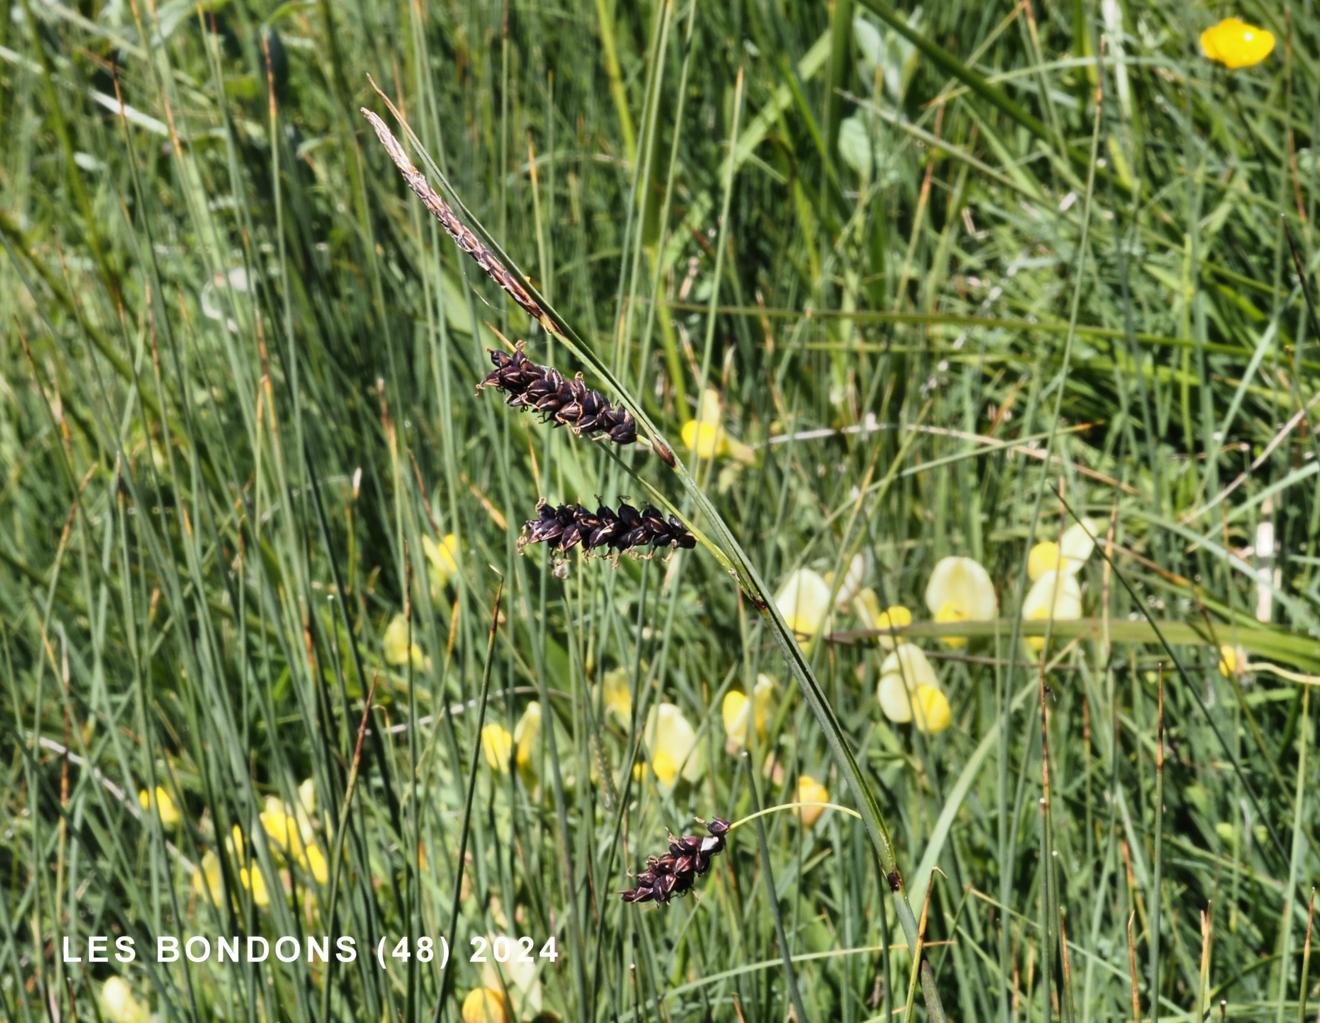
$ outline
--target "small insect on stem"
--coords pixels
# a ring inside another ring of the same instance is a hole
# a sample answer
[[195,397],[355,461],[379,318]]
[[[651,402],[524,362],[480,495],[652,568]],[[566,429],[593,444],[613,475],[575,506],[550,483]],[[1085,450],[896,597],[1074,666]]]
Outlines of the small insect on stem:
[[458,217],[454,211],[428,182],[425,176],[411,161],[399,141],[377,115],[365,108],[359,110],[371,125],[380,142],[403,176],[404,180],[462,251],[468,254],[487,275],[548,332],[560,333],[553,320],[528,291]]

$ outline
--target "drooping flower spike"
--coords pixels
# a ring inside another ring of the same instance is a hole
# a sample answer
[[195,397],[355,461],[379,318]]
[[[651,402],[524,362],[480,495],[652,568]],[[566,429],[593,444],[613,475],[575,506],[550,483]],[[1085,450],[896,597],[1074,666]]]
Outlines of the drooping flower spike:
[[696,879],[708,871],[712,857],[725,849],[725,836],[732,826],[727,819],[716,817],[707,824],[708,835],[670,836],[668,851],[658,856],[649,856],[645,869],[635,877],[636,885],[620,893],[620,897],[627,903],[639,903],[651,901],[664,904],[685,894],[692,889]]
[[580,374],[572,379],[565,378],[558,370],[536,364],[527,358],[520,343],[512,354],[495,349],[489,352],[494,368],[477,387],[494,387],[506,393],[508,406],[541,413],[546,421],[568,426],[579,436],[602,435],[621,445],[631,444],[637,439],[636,422],[626,409],[612,404],[599,392],[588,388]]
[[618,553],[643,548],[669,548],[692,549],[696,544],[695,537],[673,516],[666,517],[653,506],[645,506],[640,510],[624,502],[616,511],[602,504],[594,513],[580,504],[551,505],[543,501],[537,506],[538,518],[527,521],[521,543],[548,543],[552,549],[565,553],[580,544],[588,552],[602,547]]

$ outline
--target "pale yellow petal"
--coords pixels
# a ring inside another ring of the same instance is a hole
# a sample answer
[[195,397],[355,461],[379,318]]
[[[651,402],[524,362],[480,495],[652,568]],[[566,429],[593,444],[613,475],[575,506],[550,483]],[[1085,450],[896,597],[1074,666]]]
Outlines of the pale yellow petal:
[[680,776],[689,781],[695,781],[700,777],[703,767],[696,732],[677,706],[670,703],[661,703],[651,708],[644,733],[644,741],[651,754],[651,768],[664,788],[672,788]]
[[[799,803],[824,803],[830,801],[830,794],[824,785],[810,776],[802,775],[799,779],[795,801]],[[794,808],[793,812],[798,816],[805,827],[812,828],[826,810],[824,806],[802,806]]]
[[[1033,584],[1023,601],[1022,618],[1028,621],[1066,621],[1079,619],[1082,614],[1082,598],[1080,586],[1074,575],[1060,572],[1048,572]],[[1027,647],[1034,652],[1039,652],[1044,646],[1044,636],[1024,637]]]
[[528,769],[535,754],[542,726],[542,707],[538,701],[532,701],[525,709],[514,730],[513,741],[516,747],[516,761],[519,769]]
[[513,737],[506,727],[498,723],[492,723],[484,726],[481,732],[481,746],[483,755],[488,765],[494,770],[506,772],[509,768],[509,760],[513,750]]
[[883,715],[891,722],[901,724],[911,722],[913,714],[912,694],[899,674],[883,675],[877,688],[877,696]]
[[620,724],[627,725],[630,721],[632,701],[627,672],[622,667],[606,673],[602,680],[602,700],[606,713],[613,715]]
[[776,605],[791,630],[798,634],[813,635],[823,631],[831,610],[831,588],[822,576],[811,569],[802,568],[790,573],[781,586],[775,598]]
[[724,697],[721,707],[721,712],[729,747],[735,751],[742,749],[749,742],[752,715],[750,702],[745,694],[736,690],[730,690]]
[[971,557],[950,556],[942,559],[935,565],[925,591],[925,601],[932,615],[938,615],[942,610],[955,612],[961,617],[956,620],[983,621],[992,619],[996,616],[997,602],[993,584],[986,569]]
[[99,994],[99,1000],[102,1013],[110,1023],[146,1023],[151,1018],[148,1010],[137,998],[128,982],[120,976],[111,976],[102,984]]
[[1100,524],[1088,519],[1083,519],[1069,526],[1060,537],[1059,546],[1062,564],[1059,569],[1067,574],[1077,574],[1092,555],[1096,542],[1095,538],[1099,535]]

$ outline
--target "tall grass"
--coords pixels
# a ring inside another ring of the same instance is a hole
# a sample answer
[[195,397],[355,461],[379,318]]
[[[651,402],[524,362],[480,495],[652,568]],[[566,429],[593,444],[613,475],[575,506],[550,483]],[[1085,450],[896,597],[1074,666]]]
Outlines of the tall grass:
[[[1199,55],[1196,35],[1220,13],[1170,4],[992,8],[948,5],[533,5],[96,6],[24,0],[0,24],[0,110],[9,135],[0,164],[0,390],[0,612],[6,824],[0,831],[0,998],[13,1019],[106,1018],[105,980],[118,975],[158,1018],[452,1020],[473,986],[506,987],[519,1019],[890,1019],[1051,1019],[1315,1019],[1310,906],[1317,870],[1313,686],[1320,671],[1320,503],[1316,499],[1316,27],[1309,5],[1242,12],[1279,36],[1268,62],[1230,74]],[[848,607],[801,649],[762,602],[798,566],[841,575],[858,552],[882,604],[903,603],[952,703],[953,727],[933,736],[885,720],[875,697],[883,651]],[[678,455],[676,474],[643,445],[616,455],[472,392],[500,340],[527,337],[531,354],[624,400]],[[711,546],[656,560],[568,560],[566,577],[516,536],[540,499],[668,502]],[[570,344],[536,326],[464,256],[402,184],[357,109],[380,106],[366,75],[396,101],[446,198],[525,272]],[[871,819],[772,813],[739,831],[694,898],[643,910],[615,897],[669,829],[793,801],[804,774]],[[143,956],[159,934],[355,935],[359,948],[427,934],[453,942],[450,963],[162,964]],[[1027,548],[1083,517],[1104,525],[1077,622],[1021,623]],[[932,565],[947,553],[975,556],[997,582],[1000,620],[936,626],[921,599]],[[696,727],[705,772],[669,791],[656,783],[644,725],[657,704],[675,704]],[[695,458],[678,440],[705,387],[721,392],[725,427],[756,450],[756,464]],[[779,684],[766,734],[730,755],[719,707],[764,672]],[[524,934],[559,951],[523,978],[468,962],[473,937]],[[514,730],[534,699],[544,724],[523,770],[492,768],[481,749],[483,724]],[[304,839],[325,855],[324,878],[258,821],[272,797],[293,810],[313,790]],[[136,963],[63,963],[62,938],[135,937]],[[458,536],[457,572],[435,586],[423,541]],[[422,656],[390,664],[384,635],[397,614]],[[160,785],[179,807],[176,825],[137,799]],[[612,713],[603,682],[621,669],[629,712]],[[1244,648],[1243,672],[1218,672],[1221,643]],[[932,998],[922,997],[911,951],[919,932]],[[1049,631],[1043,658],[1021,642]]]

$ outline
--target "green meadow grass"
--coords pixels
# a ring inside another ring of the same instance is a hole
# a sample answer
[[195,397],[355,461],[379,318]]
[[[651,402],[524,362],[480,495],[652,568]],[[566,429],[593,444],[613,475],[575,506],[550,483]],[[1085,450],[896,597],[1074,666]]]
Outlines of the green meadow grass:
[[[144,1019],[451,1021],[474,986],[507,987],[511,1019],[608,1020],[1307,1020],[1320,1018],[1310,954],[1312,890],[1320,871],[1313,687],[1320,672],[1320,552],[1316,204],[1320,26],[1310,3],[1225,10],[1200,4],[799,4],[82,4],[21,0],[0,17],[0,471],[1,1006],[13,1020],[112,1019],[105,981],[126,980]],[[933,736],[885,720],[875,696],[884,652],[849,607],[800,650],[766,600],[794,568],[841,574],[857,553],[882,604],[904,603],[952,705],[953,726]],[[680,461],[576,438],[473,390],[502,336],[629,405]],[[540,499],[668,503],[703,541],[669,557],[555,561],[516,538]],[[818,778],[840,805],[809,828],[787,811],[741,826],[694,895],[665,907],[623,905],[616,895],[672,831],[794,801],[800,776]],[[530,323],[409,194],[358,110],[367,106],[404,137],[368,74],[407,118],[413,159],[542,296],[563,337]],[[1084,617],[1053,625],[1042,657],[1023,646],[1027,550],[1085,516],[1103,530],[1083,573]],[[352,963],[155,963],[160,935],[353,935],[360,953]],[[996,581],[1000,619],[935,626],[922,598],[933,564],[950,553],[976,557]],[[673,703],[696,728],[704,772],[666,792],[645,769],[647,713]],[[1200,55],[1199,31],[1230,12],[1270,27],[1279,45],[1262,65],[1230,73]],[[706,387],[721,393],[725,427],[757,452],[756,464],[694,458],[678,439]],[[742,756],[726,752],[721,702],[761,674],[778,685],[768,729]],[[300,784],[316,798],[303,822],[326,871],[287,855],[257,819],[271,798],[298,806]],[[532,700],[545,720],[523,771],[495,770],[482,755],[482,724],[513,729]],[[469,962],[476,936],[533,938],[533,983]],[[451,962],[371,958],[378,940],[444,936]],[[64,963],[92,934],[135,939],[135,963]],[[458,573],[433,589],[422,541],[458,536]],[[425,660],[388,664],[383,634],[400,613]],[[140,809],[137,793],[161,785],[179,809],[177,824]],[[631,714],[610,715],[601,687],[614,670],[627,682]],[[1243,648],[1245,671],[1218,672],[1219,644]]]

